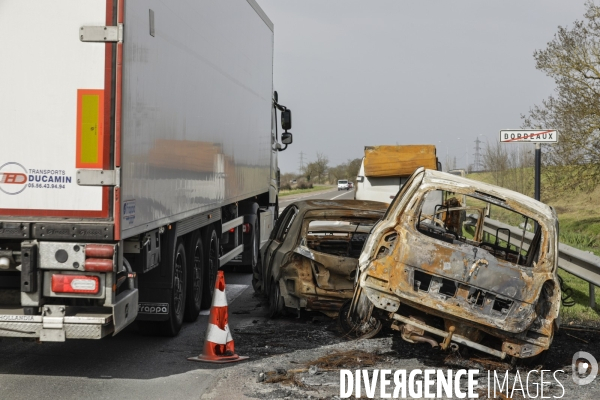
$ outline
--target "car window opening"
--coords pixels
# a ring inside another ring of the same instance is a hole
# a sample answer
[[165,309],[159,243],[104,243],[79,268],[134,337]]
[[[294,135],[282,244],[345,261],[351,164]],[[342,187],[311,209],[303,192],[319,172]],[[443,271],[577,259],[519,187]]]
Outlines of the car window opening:
[[[418,214],[417,230],[425,235],[453,245],[467,245],[472,246],[473,250],[465,251],[463,247],[462,251],[468,253],[474,252],[471,258],[476,257],[476,249],[484,249],[499,260],[503,260],[520,266],[533,267],[538,260],[542,235],[542,229],[537,221],[512,209],[498,205],[495,197],[482,195],[473,196],[439,190],[433,190],[427,193]],[[507,226],[491,229],[499,222]]]

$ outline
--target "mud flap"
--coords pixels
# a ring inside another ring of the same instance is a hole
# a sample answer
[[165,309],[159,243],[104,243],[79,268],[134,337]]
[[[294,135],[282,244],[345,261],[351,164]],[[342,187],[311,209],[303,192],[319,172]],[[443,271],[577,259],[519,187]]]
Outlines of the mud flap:
[[121,293],[116,297],[116,303],[112,308],[114,328],[113,336],[115,335],[135,320],[138,314],[138,304],[139,294],[138,289],[134,288]]

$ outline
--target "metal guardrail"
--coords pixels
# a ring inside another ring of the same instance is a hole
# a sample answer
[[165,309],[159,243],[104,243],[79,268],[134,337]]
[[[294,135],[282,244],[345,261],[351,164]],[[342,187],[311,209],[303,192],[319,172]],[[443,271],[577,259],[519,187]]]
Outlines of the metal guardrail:
[[[595,308],[595,286],[600,286],[600,257],[588,252],[583,251],[561,243],[559,243],[559,254],[558,267],[588,282],[589,288],[590,307]],[[523,247],[528,246],[533,238],[533,233],[525,232],[525,238],[522,237],[522,229],[499,222],[500,221],[486,219],[484,222],[484,231],[491,234],[496,235],[497,229],[509,229],[511,232],[511,244],[519,246],[523,239]],[[498,235],[501,240],[507,241],[508,237],[501,230]]]

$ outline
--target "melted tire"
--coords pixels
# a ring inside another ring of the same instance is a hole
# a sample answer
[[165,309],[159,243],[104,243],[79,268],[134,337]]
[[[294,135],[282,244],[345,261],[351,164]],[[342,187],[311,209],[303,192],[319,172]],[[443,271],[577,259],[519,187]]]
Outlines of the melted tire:
[[382,330],[382,325],[381,321],[377,320],[373,317],[370,318],[375,321],[374,324],[369,331],[365,332],[363,331],[359,331],[357,326],[348,318],[348,314],[351,304],[351,300],[347,300],[341,308],[338,316],[341,329],[345,333],[347,337],[354,339],[367,339],[372,338],[378,334]]
[[283,315],[283,311],[285,307],[283,297],[281,296],[279,284],[278,282],[272,281],[270,286],[269,293],[269,310],[268,314],[269,318],[274,319],[279,317]]

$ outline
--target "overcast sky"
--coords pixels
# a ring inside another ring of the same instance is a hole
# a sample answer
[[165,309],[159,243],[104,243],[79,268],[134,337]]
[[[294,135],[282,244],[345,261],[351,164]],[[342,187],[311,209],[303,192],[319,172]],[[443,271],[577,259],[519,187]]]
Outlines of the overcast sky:
[[584,0],[257,0],[275,26],[274,85],[281,103],[293,110],[294,143],[278,158],[282,172],[298,172],[302,151],[305,164],[315,160],[317,150],[327,155],[332,166],[363,155],[364,146],[388,144],[436,144],[439,160],[445,162],[446,154],[456,158],[458,169],[473,161],[475,139],[496,141],[500,129],[520,128],[522,122],[520,116],[554,92],[554,82],[535,68],[534,50],[543,49],[556,33],[558,26],[571,26],[575,20],[581,20],[585,11]]

